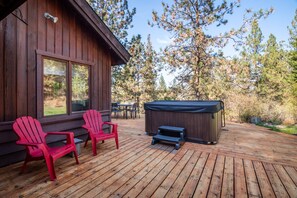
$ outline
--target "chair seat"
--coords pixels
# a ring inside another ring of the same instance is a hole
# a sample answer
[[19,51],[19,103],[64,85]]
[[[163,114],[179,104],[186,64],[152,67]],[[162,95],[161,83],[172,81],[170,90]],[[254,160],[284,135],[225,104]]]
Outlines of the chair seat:
[[[54,160],[55,159],[58,157],[62,155],[62,156],[66,154],[72,150],[73,150],[73,146],[71,145],[62,145],[64,146],[60,146],[52,148],[53,147],[48,147],[48,151],[51,156],[52,156]],[[37,149],[31,152],[31,156],[34,157],[39,158],[37,157],[42,157],[43,155],[42,151],[39,149]]]
[[113,133],[108,134],[106,133],[98,133],[93,135],[95,136],[95,137],[97,141],[104,140],[111,138],[115,138],[115,134]]

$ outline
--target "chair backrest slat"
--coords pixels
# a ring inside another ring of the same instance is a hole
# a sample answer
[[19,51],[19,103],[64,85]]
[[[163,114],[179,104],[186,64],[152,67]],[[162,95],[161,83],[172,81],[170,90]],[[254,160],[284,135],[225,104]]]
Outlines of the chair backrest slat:
[[83,117],[86,123],[87,127],[91,128],[92,129],[94,133],[102,133],[102,127],[103,123],[101,113],[95,110],[89,110],[84,113]]
[[23,119],[17,119],[13,125],[14,131],[16,132],[19,137],[21,141],[29,142],[31,139],[31,137],[27,130],[27,129],[22,120]]
[[31,129],[34,135],[35,140],[40,143],[44,143],[45,141],[44,136],[44,132],[43,132],[41,127],[40,122],[35,119],[34,119],[31,117],[28,118]]
[[90,119],[92,128],[96,131],[100,130],[100,126],[99,128],[98,123],[97,115],[95,111],[90,111]]

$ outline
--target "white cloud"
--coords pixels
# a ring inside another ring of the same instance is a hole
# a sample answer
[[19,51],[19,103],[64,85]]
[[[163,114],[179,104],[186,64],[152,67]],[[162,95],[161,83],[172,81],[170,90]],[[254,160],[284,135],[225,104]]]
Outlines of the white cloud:
[[173,43],[173,40],[169,38],[161,39],[163,38],[157,38],[156,40],[158,44],[163,45],[168,45]]

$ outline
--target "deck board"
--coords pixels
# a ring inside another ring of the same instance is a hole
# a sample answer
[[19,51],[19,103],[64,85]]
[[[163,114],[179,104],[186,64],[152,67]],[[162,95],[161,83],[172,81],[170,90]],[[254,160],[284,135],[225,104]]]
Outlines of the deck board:
[[197,185],[199,181],[204,168],[204,167],[209,155],[209,153],[207,153],[203,152],[200,156],[194,168],[185,185],[180,195],[180,197],[191,197],[193,196]]
[[112,176],[115,171],[126,166],[131,162],[137,158],[137,157],[142,155],[142,151],[147,151],[147,149],[143,146],[146,144],[141,143],[137,145],[134,145],[132,148],[133,150],[122,154],[121,156],[117,156],[117,158],[113,158],[113,160],[110,160],[105,163],[101,164],[101,166],[97,166],[92,169],[82,176],[84,176],[85,177],[78,178],[78,180],[76,184],[63,190],[63,191],[59,193],[62,197],[66,196],[70,196],[73,197],[82,195],[86,192],[95,187],[95,183],[99,183],[101,181],[103,182],[111,176]]
[[[129,120],[118,120],[120,132],[120,149],[116,149],[113,139],[97,145],[98,155],[92,156],[91,144],[86,148],[82,148],[82,153],[79,157],[80,164],[76,166],[74,158],[68,156],[58,159],[55,163],[55,168],[57,175],[57,180],[53,182],[49,180],[47,169],[43,161],[30,162],[25,174],[19,174],[22,163],[0,168],[0,197],[138,197],[244,197],[297,197],[297,159],[296,155],[297,149],[297,137],[277,134],[258,127],[239,124],[232,124],[227,130],[222,132],[222,137],[217,145],[205,145],[186,142],[179,150],[174,150],[174,145],[166,144],[150,145],[151,138],[143,133],[144,124],[143,119]],[[255,145],[254,135],[258,138],[266,138],[266,141],[259,141],[260,146]],[[271,143],[275,144],[272,149]],[[253,141],[249,141],[249,136]]]
[[260,187],[261,193],[263,197],[275,197],[275,195],[270,182],[265,171],[262,163],[258,161],[255,161],[254,164],[256,174],[258,179],[258,183]]
[[271,184],[277,198],[278,197],[285,197],[283,198],[289,197],[289,196],[284,186],[278,176],[272,164],[264,163],[263,164],[265,169]]
[[257,179],[253,165],[252,161],[248,160],[244,160],[244,166],[246,178],[248,194],[248,197],[261,197],[261,194],[260,189],[258,184]]
[[278,165],[274,165],[274,167],[276,171],[287,191],[291,197],[297,196],[297,188],[293,181],[292,181],[290,177],[282,166]]
[[165,180],[164,180],[152,196],[155,197],[165,197],[165,196],[170,189],[173,184],[176,180],[192,156],[194,152],[195,151],[188,151],[184,156],[173,169],[169,173]]
[[234,159],[231,157],[226,156],[228,157],[225,158],[224,173],[222,185],[222,193],[221,191],[222,197],[230,198],[228,197],[234,197]]
[[217,155],[215,154],[210,154],[210,155],[207,161],[202,174],[195,191],[194,197],[206,197],[208,192],[211,179],[213,174],[213,169],[214,171],[215,164],[217,157]]
[[175,181],[166,195],[166,197],[178,197],[180,194],[189,177],[197,162],[201,154],[201,152],[196,151],[189,160],[185,167],[184,168],[180,173],[178,177]]
[[[119,171],[111,177],[109,176],[107,180],[102,183],[102,178],[99,178],[98,184],[94,183],[95,187],[82,196],[83,197],[94,197],[98,195],[100,192],[100,198],[101,196],[101,192],[105,189],[110,186],[116,181],[126,175],[132,175],[128,173],[131,173],[136,172],[145,167],[147,161],[149,161],[157,157],[157,156],[162,154],[163,147],[159,145],[161,147],[156,147],[156,150],[151,149],[146,152],[143,156],[139,157],[135,160],[132,161],[134,162],[130,162],[129,165],[124,168],[119,168],[120,171]],[[171,150],[173,150],[172,147]]]
[[295,167],[285,166],[284,167],[288,174],[291,178],[297,187],[297,170],[295,169],[293,168]]
[[61,174],[61,179],[53,183],[60,183],[56,186],[52,185],[50,181],[42,186],[38,184],[37,188],[43,188],[47,191],[27,192],[29,194],[33,194],[33,196],[38,196],[42,193],[46,192],[52,195],[60,194],[61,196],[67,189],[67,193],[83,182],[85,182],[85,180],[88,176],[93,175],[97,171],[107,166],[113,167],[110,165],[117,162],[116,158],[120,158],[128,154],[129,154],[129,149],[136,148],[142,143],[136,141],[132,141],[125,145],[122,146],[122,152],[119,152],[113,148],[112,152],[107,152],[111,155],[107,155],[103,153],[100,157],[94,159],[90,153],[89,160],[86,165],[84,162],[85,166],[81,166],[77,168],[73,168],[66,172]]
[[215,165],[213,174],[209,189],[208,196],[209,197],[220,197],[221,195],[222,181],[223,179],[225,158],[224,156],[219,155],[217,158],[216,164]]
[[[100,197],[107,197],[111,195],[111,192],[115,192],[118,189],[124,184],[131,178],[132,178],[136,175],[141,177],[145,172],[147,172],[154,167],[174,150],[173,149],[172,147],[168,147],[163,150],[164,151],[158,152],[156,152],[151,156],[147,158],[139,165],[135,167],[135,168],[128,172],[124,175],[122,175],[113,181],[112,185],[111,185],[108,187],[104,188],[104,190],[100,193]],[[142,174],[140,173],[142,170]]]
[[167,176],[175,166],[184,156],[187,152],[189,150],[183,150],[183,149],[178,152],[170,162],[164,166],[160,166],[156,167],[131,189],[128,193],[123,196],[126,197],[135,197],[139,195],[139,197],[147,197],[151,196],[160,185]]
[[[34,162],[30,162],[28,165],[28,171],[24,174],[17,177],[13,177],[11,182],[17,185],[11,192],[12,196],[17,194],[21,191],[23,195],[28,195],[32,193],[36,193],[35,197],[44,192],[39,189],[47,188],[47,190],[51,190],[48,186],[56,186],[51,183],[58,183],[62,181],[67,179],[67,175],[72,174],[76,168],[82,169],[84,167],[80,167],[74,166],[75,162],[74,158],[64,157],[64,158],[57,160],[55,164],[55,169],[58,174],[58,182],[50,182],[48,179],[48,173],[44,162],[40,161]],[[104,151],[103,155],[105,155],[107,151],[113,147],[113,151],[115,146],[110,144],[101,145],[97,146]],[[92,164],[90,160],[91,154],[83,155],[82,154],[79,158],[81,164],[85,161]],[[20,169],[14,172],[18,174]],[[5,189],[8,190],[9,186]],[[69,160],[63,160],[66,158]],[[23,188],[26,188],[25,192]],[[42,185],[39,184],[42,183]]]
[[[141,171],[136,175],[131,178],[123,185],[120,188],[113,192],[109,192],[112,193],[111,196],[112,197],[120,197],[122,196],[131,190],[136,184],[140,185],[139,182],[142,181],[148,182],[149,180],[152,176],[154,171],[151,171],[156,167],[161,168],[168,164],[175,155],[175,150],[174,150],[166,156],[162,161],[157,164],[159,166],[149,166]],[[147,177],[148,179],[144,179],[142,178]]]
[[246,180],[246,176],[244,170],[243,164],[243,160],[240,158],[235,158],[234,164],[235,168],[235,174],[234,172],[235,178],[235,197],[247,197]]

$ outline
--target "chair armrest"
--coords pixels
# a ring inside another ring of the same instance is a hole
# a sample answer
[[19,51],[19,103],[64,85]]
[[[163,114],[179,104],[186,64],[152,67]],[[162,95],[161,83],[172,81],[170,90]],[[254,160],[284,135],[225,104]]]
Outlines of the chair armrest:
[[112,129],[111,133],[117,133],[117,130],[118,124],[110,122],[104,122],[103,125],[105,124],[113,126],[112,127]]
[[66,135],[67,137],[67,144],[74,144],[74,133],[72,132],[47,132],[46,135]]
[[118,125],[116,123],[108,122],[103,122],[103,124],[112,125]]

